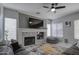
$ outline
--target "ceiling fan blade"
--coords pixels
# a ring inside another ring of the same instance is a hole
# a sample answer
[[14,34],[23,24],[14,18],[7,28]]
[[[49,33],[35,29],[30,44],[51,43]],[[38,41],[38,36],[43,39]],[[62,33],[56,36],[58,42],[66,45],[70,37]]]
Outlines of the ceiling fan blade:
[[50,5],[55,6],[53,5],[58,5],[58,3],[53,3]]
[[65,6],[58,6],[60,7],[55,7],[55,9],[59,9],[67,7]]

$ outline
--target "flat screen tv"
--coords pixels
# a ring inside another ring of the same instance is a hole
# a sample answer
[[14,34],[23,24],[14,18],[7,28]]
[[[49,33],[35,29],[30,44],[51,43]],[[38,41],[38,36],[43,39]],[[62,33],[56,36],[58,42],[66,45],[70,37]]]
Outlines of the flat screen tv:
[[29,18],[29,23],[28,21],[29,25],[29,28],[39,28],[43,27],[43,20],[36,19],[32,18]]

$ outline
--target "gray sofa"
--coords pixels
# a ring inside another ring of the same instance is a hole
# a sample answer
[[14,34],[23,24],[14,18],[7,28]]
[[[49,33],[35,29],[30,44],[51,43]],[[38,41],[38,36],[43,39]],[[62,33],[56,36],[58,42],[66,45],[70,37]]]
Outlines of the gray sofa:
[[50,43],[55,44],[59,42],[59,39],[56,37],[47,37],[46,41],[48,42],[46,43]]
[[77,44],[74,45],[66,50],[67,51],[65,51],[61,54],[70,55],[79,55],[79,48],[75,45]]

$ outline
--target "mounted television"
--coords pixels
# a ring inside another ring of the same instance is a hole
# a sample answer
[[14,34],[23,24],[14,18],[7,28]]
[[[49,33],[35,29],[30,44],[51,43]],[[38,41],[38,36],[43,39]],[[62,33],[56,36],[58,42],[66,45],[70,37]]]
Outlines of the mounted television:
[[29,23],[28,21],[29,25],[29,28],[39,28],[43,27],[43,20],[36,19],[32,18],[29,18]]

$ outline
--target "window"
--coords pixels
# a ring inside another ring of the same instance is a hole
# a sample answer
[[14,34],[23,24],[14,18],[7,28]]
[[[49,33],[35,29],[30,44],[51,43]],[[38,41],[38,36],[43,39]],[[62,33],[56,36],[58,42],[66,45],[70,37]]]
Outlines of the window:
[[75,20],[74,23],[74,37],[75,39],[79,39],[79,20]]
[[15,39],[16,41],[16,19],[10,18],[5,18],[5,40],[9,40],[10,42],[11,39]]
[[63,24],[61,23],[52,23],[52,36],[55,37],[63,37]]
[[56,26],[56,24],[52,24],[52,33],[53,37],[56,37],[57,36],[57,32],[55,31],[57,31]]
[[47,36],[50,36],[51,34],[50,28],[50,24],[47,24]]

